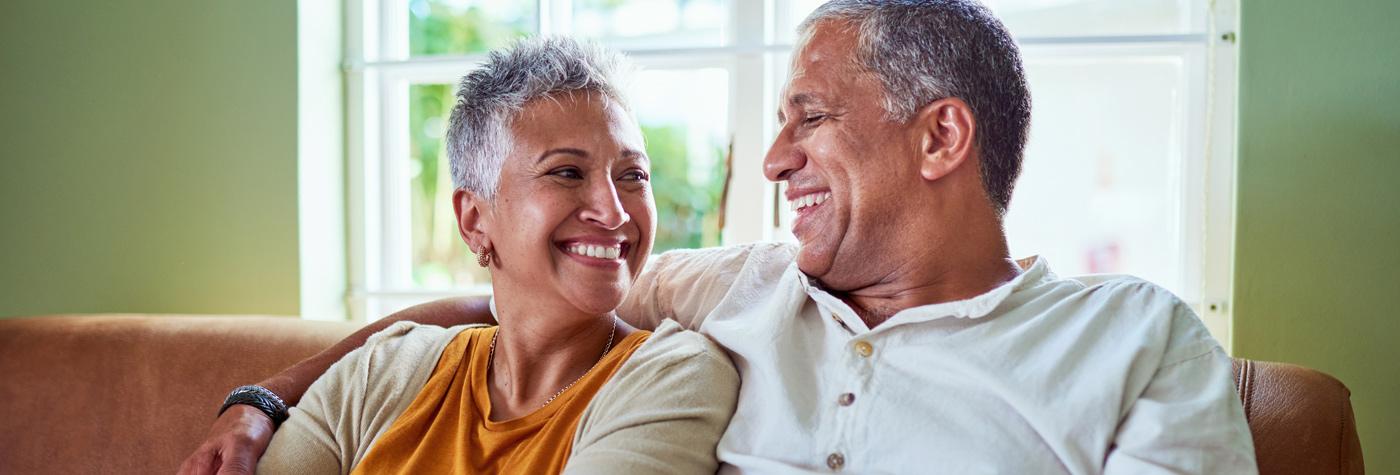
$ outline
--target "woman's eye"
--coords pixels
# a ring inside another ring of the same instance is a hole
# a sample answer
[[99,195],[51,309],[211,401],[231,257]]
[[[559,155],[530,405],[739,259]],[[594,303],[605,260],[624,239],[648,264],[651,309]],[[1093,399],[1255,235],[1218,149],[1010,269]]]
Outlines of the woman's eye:
[[570,179],[578,179],[582,178],[582,174],[578,169],[570,167],[553,170],[550,174],[558,177]]
[[646,181],[650,178],[646,173],[640,170],[629,170],[622,175],[621,179],[628,181]]

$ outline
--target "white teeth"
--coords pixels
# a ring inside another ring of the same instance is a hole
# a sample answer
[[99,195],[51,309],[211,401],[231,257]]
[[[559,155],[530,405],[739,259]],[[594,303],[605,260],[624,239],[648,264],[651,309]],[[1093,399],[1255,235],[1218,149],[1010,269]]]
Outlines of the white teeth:
[[790,201],[790,207],[793,212],[807,207],[822,203],[831,197],[831,192],[822,192],[809,194]]
[[565,250],[570,253],[590,257],[608,259],[616,259],[620,257],[621,253],[620,245],[614,246],[588,245],[582,244],[569,245]]

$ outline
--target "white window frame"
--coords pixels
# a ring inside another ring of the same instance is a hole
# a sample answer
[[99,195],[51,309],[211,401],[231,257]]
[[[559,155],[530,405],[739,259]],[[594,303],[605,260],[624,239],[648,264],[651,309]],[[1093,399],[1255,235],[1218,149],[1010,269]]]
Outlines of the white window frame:
[[[489,293],[489,286],[449,291],[381,288],[385,272],[404,272],[411,263],[408,212],[407,195],[406,168],[390,166],[384,158],[407,153],[407,83],[456,83],[464,72],[485,58],[482,54],[407,58],[407,9],[401,0],[346,0],[345,65],[349,250],[349,287],[347,304],[350,321],[364,322],[405,304],[452,296]],[[1083,51],[1178,52],[1187,61],[1188,91],[1184,112],[1202,121],[1188,133],[1182,220],[1183,236],[1199,238],[1183,244],[1187,282],[1199,283],[1199,292],[1190,301],[1218,340],[1229,345],[1233,237],[1237,54],[1233,38],[1237,23],[1238,0],[1211,0],[1207,33],[1170,35],[1017,38],[1027,57],[1038,58],[1048,54],[1079,54]],[[791,44],[773,44],[780,25],[789,24],[787,0],[732,0],[730,10],[729,42],[726,46],[664,49],[624,50],[641,68],[712,67],[727,69],[731,80],[729,110],[735,167],[721,240],[725,244],[792,238],[784,228],[789,213],[779,200],[779,187],[766,181],[759,172],[763,156],[775,130],[776,95],[787,70],[772,53],[790,52]],[[539,33],[568,34],[569,0],[539,0]]]

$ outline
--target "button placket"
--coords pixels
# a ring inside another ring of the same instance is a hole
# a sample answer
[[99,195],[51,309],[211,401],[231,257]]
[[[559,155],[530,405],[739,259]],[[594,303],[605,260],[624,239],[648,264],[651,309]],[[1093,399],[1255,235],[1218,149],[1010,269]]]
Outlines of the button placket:
[[826,461],[828,467],[834,471],[839,471],[845,466],[845,457],[841,453],[837,452],[829,454]]

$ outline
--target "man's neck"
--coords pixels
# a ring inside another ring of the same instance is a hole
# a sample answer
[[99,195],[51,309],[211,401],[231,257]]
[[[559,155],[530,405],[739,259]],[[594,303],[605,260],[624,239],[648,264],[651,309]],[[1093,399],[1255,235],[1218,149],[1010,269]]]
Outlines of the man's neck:
[[979,226],[968,226],[956,239],[944,239],[935,246],[907,246],[911,251],[904,254],[897,264],[873,284],[847,291],[833,293],[851,306],[869,328],[875,328],[899,312],[910,308],[969,299],[988,292],[1012,280],[1021,273],[1021,269],[1011,257],[999,222],[991,226],[981,226],[981,232],[973,230]]

